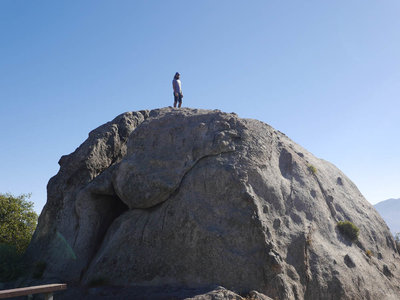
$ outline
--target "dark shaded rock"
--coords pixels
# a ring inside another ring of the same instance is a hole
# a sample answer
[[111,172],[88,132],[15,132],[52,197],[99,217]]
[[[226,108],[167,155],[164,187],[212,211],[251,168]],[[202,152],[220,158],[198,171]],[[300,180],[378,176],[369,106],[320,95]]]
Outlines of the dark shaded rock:
[[384,265],[383,266],[383,272],[385,276],[392,277],[393,275],[393,274],[390,270],[388,266],[386,264]]
[[344,258],[344,261],[346,265],[350,268],[352,268],[356,267],[355,263],[353,261],[350,256],[346,254]]

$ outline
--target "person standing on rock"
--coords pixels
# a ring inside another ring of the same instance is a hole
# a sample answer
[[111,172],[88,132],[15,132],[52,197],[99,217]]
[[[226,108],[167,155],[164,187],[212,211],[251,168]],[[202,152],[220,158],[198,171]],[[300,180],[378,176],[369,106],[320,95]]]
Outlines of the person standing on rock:
[[177,103],[179,108],[181,107],[183,95],[181,87],[180,75],[177,71],[172,82],[173,87],[174,99],[174,107],[176,107]]

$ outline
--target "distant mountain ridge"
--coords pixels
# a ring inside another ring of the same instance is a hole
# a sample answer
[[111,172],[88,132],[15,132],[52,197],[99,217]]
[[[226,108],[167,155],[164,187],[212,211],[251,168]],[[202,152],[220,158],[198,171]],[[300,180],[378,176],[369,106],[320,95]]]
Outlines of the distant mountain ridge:
[[399,199],[395,199],[391,199],[385,200],[378,203],[374,205],[374,206],[379,213],[383,218],[389,227],[392,233],[396,233],[400,232],[400,197]]

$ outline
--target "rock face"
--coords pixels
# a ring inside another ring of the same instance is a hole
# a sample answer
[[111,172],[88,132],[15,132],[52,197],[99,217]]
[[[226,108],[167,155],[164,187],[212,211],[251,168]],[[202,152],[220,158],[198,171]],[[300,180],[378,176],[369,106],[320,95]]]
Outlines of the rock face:
[[[236,114],[229,114],[216,111],[165,108],[149,111],[126,113],[91,132],[88,139],[73,153],[60,159],[60,172],[48,182],[48,202],[39,219],[39,224],[28,250],[28,257],[34,261],[47,262],[43,278],[47,280],[60,280],[83,285],[99,280],[115,286],[150,286],[203,287],[221,285],[240,294],[255,290],[275,299],[397,299],[400,292],[400,259],[391,233],[375,209],[366,201],[352,182],[332,164],[317,158],[282,134],[260,121],[238,118]],[[351,242],[337,230],[336,223],[343,220],[351,220],[360,230],[358,241]]]

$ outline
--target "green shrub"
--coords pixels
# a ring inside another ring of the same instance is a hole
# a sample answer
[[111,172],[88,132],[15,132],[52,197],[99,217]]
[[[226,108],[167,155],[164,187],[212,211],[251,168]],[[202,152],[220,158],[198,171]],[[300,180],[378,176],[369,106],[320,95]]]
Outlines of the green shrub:
[[308,170],[309,170],[311,174],[315,175],[317,171],[316,167],[310,164],[309,166],[308,164]]
[[350,240],[352,241],[356,241],[358,239],[359,229],[359,228],[349,221],[339,221],[337,224],[337,226],[340,232]]

